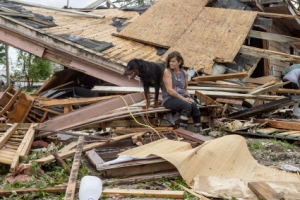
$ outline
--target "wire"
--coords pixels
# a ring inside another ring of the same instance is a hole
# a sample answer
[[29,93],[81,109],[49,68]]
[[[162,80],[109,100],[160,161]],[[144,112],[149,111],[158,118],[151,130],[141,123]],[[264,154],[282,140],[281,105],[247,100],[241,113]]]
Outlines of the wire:
[[149,128],[155,132],[159,137],[160,138],[161,138],[160,134],[153,128],[151,126],[143,124],[137,121],[136,118],[135,118],[130,110],[130,109],[126,101],[122,96],[118,95],[124,102],[125,103],[129,113],[130,113],[131,117],[133,118],[136,123],[142,126]]

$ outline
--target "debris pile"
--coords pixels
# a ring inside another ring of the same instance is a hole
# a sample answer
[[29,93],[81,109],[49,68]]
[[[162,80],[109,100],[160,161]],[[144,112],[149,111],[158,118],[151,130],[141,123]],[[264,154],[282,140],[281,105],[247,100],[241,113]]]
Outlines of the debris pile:
[[[67,199],[77,199],[81,179],[87,175],[99,176],[105,186],[101,195],[114,198],[133,197],[145,197],[187,199],[196,197],[200,199],[216,198],[263,199],[300,199],[299,163],[268,166],[263,165],[257,158],[263,154],[272,153],[279,157],[266,141],[263,146],[255,140],[284,141],[286,145],[294,145],[286,153],[291,157],[299,157],[300,125],[299,90],[282,88],[290,82],[281,82],[280,68],[287,68],[290,62],[300,63],[295,47],[299,43],[300,27],[294,16],[286,13],[290,10],[290,2],[256,2],[248,1],[224,3],[218,2],[192,0],[184,5],[178,0],[171,3],[167,0],[159,0],[140,16],[132,11],[109,9],[101,11],[93,9],[94,14],[68,10],[68,15],[58,10],[53,11],[40,7],[35,8],[28,6],[22,15],[19,6],[9,6],[1,2],[0,33],[7,43],[63,65],[65,70],[54,73],[35,93],[30,95],[12,85],[8,86],[0,99],[0,161],[4,174],[0,196],[12,198],[22,195],[32,199],[42,194],[49,198],[55,198],[49,194],[59,194]],[[123,74],[125,65],[134,57],[155,62],[162,61],[173,50],[180,51],[186,60],[184,68],[189,72],[188,92],[197,104],[201,113],[202,133],[197,134],[192,131],[192,118],[188,120],[187,130],[179,128],[179,114],[162,106],[154,107],[154,88],[150,88],[150,107],[147,108],[143,89],[136,78],[129,83]],[[291,32],[283,35],[263,31],[280,24]],[[153,28],[166,22],[176,22],[159,30]],[[273,51],[271,47],[284,48],[285,53]],[[284,14],[269,13],[277,9],[284,9]],[[122,20],[120,27],[110,21]],[[165,16],[166,7],[171,9],[169,15]],[[284,45],[291,44],[295,53]],[[78,26],[85,25],[87,32]],[[76,19],[73,14],[82,14]],[[43,24],[37,27],[32,22]],[[257,8],[266,12],[256,12]],[[270,48],[266,49],[267,40]],[[256,152],[262,148],[266,151]],[[48,18],[49,13],[55,16]],[[288,48],[292,54],[286,53]],[[142,183],[139,187],[134,183]]]

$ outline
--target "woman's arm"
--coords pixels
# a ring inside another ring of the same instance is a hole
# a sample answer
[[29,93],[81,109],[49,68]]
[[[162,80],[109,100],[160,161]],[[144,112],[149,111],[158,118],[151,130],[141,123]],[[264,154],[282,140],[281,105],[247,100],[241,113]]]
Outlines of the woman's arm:
[[298,77],[298,89],[300,89],[300,74]]
[[172,87],[172,76],[170,71],[168,70],[170,69],[165,69],[163,77],[163,82],[165,86],[166,90],[168,93],[170,95],[176,98],[178,98],[187,102],[191,103],[194,101],[190,98],[186,98],[176,92]]

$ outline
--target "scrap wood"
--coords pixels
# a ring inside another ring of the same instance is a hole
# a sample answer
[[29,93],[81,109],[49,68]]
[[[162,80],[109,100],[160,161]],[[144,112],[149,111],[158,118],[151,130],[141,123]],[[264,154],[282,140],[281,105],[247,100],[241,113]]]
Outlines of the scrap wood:
[[167,179],[173,179],[179,177],[180,177],[180,175],[178,171],[173,171],[169,172],[154,173],[143,175],[134,176],[127,178],[120,179],[114,180],[107,180],[109,179],[103,180],[103,185],[121,185],[125,184],[142,182],[151,181],[157,180],[162,178]]
[[99,123],[107,122],[120,119],[123,118],[135,116],[138,116],[146,114],[165,112],[170,111],[169,109],[163,108],[150,108],[146,111],[145,109],[139,109],[131,110],[131,114],[130,115],[126,109],[126,111],[122,111],[115,113],[111,114],[103,115],[82,121],[80,125],[73,127],[74,128],[82,128],[86,126],[88,126]]
[[217,98],[216,101],[217,102],[231,104],[238,105],[242,105],[243,104],[243,100],[241,99],[236,99],[222,98]]
[[[58,131],[43,129],[42,130],[39,128],[35,128],[35,130],[43,131],[45,132],[49,132],[54,134],[57,133],[69,135],[74,136],[84,136],[90,138],[96,139],[102,141],[106,141],[109,140],[105,137],[100,136],[90,135],[87,133],[82,133],[84,132],[80,133],[63,131]],[[35,137],[38,138],[39,138],[41,134],[39,134]],[[50,135],[52,134],[48,134],[48,136]]]
[[[103,175],[107,178],[117,177],[128,176],[143,174],[147,174],[151,173],[160,172],[168,170],[173,170],[176,168],[172,164],[161,158],[149,158],[134,160],[119,163],[108,165],[107,166],[105,162],[104,165],[99,165],[96,167],[98,171],[101,171]],[[118,160],[119,158],[115,159]]]
[[251,93],[260,89],[263,88],[276,84],[277,81],[275,80],[270,80],[272,81],[268,81],[268,82],[264,84],[254,88],[248,91],[248,94],[253,94]]
[[200,76],[193,78],[193,81],[201,82],[202,81],[214,81],[219,80],[230,79],[243,78],[247,76],[248,74],[248,72],[236,72],[238,73],[226,74],[221,74],[206,76]]
[[[9,197],[11,194],[16,193],[19,195],[24,194],[26,194],[34,192],[41,192],[50,193],[59,194],[65,192],[67,186],[58,186],[60,187],[55,187],[37,188],[20,188],[4,189],[0,189],[0,197]],[[79,187],[80,186],[77,186],[77,190]]]
[[69,105],[74,105],[89,104],[105,100],[117,97],[116,95],[111,95],[113,96],[94,97],[88,98],[78,98],[60,99],[46,99],[48,100],[42,99],[38,99],[34,100],[40,105],[38,106],[45,107],[50,107],[57,106],[62,105],[60,106]]
[[0,136],[0,148],[2,148],[7,141],[15,132],[18,126],[18,123],[14,123],[14,125],[7,130],[2,136],[1,138]]
[[284,99],[277,100],[261,105],[249,108],[245,110],[244,110],[229,114],[228,117],[230,119],[237,119],[249,116],[253,116],[262,113],[264,113],[276,110],[282,107],[294,104],[294,100],[292,100],[289,98],[282,98]]
[[226,130],[227,133],[230,134],[235,134],[245,136],[257,136],[266,138],[277,139],[287,140],[300,141],[300,138],[291,138],[283,136],[278,135],[268,134],[253,133],[245,131],[234,131],[234,132]]
[[[152,132],[152,130],[148,128],[124,128],[120,129],[114,129],[113,132],[115,133],[122,134],[129,133],[144,132]],[[159,132],[162,131],[171,131],[175,128],[171,127],[154,127],[155,130]]]
[[80,165],[81,154],[83,149],[84,136],[80,136],[78,139],[78,143],[74,157],[68,184],[67,187],[65,195],[65,200],[73,200],[75,196],[76,185],[78,173]]
[[[93,104],[63,115],[55,117],[40,125],[39,129],[43,130],[44,129],[50,129],[55,131],[68,130],[72,129],[75,127],[80,126],[84,123],[81,123],[86,119],[92,119],[99,116],[103,115],[109,111],[119,108],[123,106],[124,106],[124,101],[120,98],[114,98],[107,100],[103,101]],[[143,95],[139,93],[137,94],[132,94],[123,96],[123,97],[126,101],[128,105],[130,105],[136,102],[138,102],[144,99]],[[47,136],[47,134],[43,134],[39,136],[42,137]]]
[[254,119],[255,122],[262,123],[268,122],[269,127],[283,129],[291,130],[295,130],[300,131],[300,124],[299,122],[283,121],[267,119]]
[[[129,138],[136,134],[134,132],[133,134],[129,134],[115,137],[111,138],[110,141],[108,141],[102,142],[98,142],[90,144],[84,146],[82,150],[84,152],[104,145],[110,143],[111,140],[112,141],[117,141],[128,138]],[[44,164],[54,161],[55,159],[53,155],[50,155],[43,158],[36,160],[35,161],[39,163]],[[57,154],[62,158],[63,158],[74,155],[74,153],[77,151],[75,150],[71,150]]]
[[177,183],[174,181],[169,181],[175,185],[178,185],[182,188],[187,192],[197,197],[201,200],[209,200],[209,199],[201,195],[196,193],[192,190],[182,185]]
[[282,86],[287,84],[291,82],[292,81],[289,81],[285,82],[279,83],[272,85],[262,88],[259,89],[251,92],[250,94],[256,95],[263,94],[268,93],[266,92],[271,92],[276,90],[280,87],[282,87]]
[[70,171],[63,159],[57,154],[58,153],[54,151],[53,153],[52,151],[52,155],[56,158],[55,159],[59,165],[61,165],[68,173]]
[[269,76],[265,76],[256,78],[247,77],[243,79],[244,82],[251,83],[260,84],[262,85],[267,83],[271,81],[276,81],[276,78],[272,75],[267,75]]
[[10,169],[10,172],[15,172],[16,169],[19,164],[20,160],[23,160],[26,155],[28,155],[29,151],[30,151],[31,147],[34,137],[34,132],[35,134],[34,127],[38,125],[36,124],[32,124],[26,133],[16,152],[15,153]]
[[[237,98],[255,99],[268,100],[273,100],[280,99],[285,98],[281,96],[265,95],[257,95],[245,94],[229,92],[225,92],[205,91],[201,91],[201,93],[210,97],[218,97]],[[128,87],[110,86],[96,86],[91,90],[99,92],[105,92],[124,93],[143,92],[143,89],[138,87]],[[188,90],[189,95],[190,94],[194,94],[195,92],[195,90]],[[150,92],[154,92],[154,88],[150,88]]]
[[177,134],[186,139],[197,142],[197,143],[202,144],[207,141],[211,140],[211,139],[200,134],[198,134],[191,132],[187,130],[181,129],[183,128],[179,128],[174,130]]
[[202,102],[204,102],[206,106],[213,105],[215,105],[220,108],[222,107],[215,101],[209,97],[202,93],[198,91],[195,91],[195,94],[202,104]]
[[90,160],[91,163],[96,167],[98,165],[100,165],[104,163],[104,162],[100,156],[98,155],[94,149],[87,151],[86,153],[88,160]]
[[104,189],[102,192],[102,194],[107,195],[111,195],[118,194],[125,197],[133,197],[131,196],[138,197],[142,197],[161,198],[165,198],[167,197],[171,199],[183,199],[184,197],[184,191],[180,191],[162,190],[152,190],[134,189]]
[[264,182],[250,182],[249,181],[248,186],[251,190],[259,199],[264,200],[278,200],[285,199],[283,194],[278,193],[266,183]]
[[279,88],[275,91],[278,93],[285,93],[296,94],[300,94],[300,90],[298,89],[291,89]]

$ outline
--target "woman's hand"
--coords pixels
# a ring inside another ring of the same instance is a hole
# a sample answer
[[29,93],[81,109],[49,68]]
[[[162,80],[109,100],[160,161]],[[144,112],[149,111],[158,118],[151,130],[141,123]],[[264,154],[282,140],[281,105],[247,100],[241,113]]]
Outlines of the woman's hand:
[[185,97],[187,98],[183,97],[185,98],[181,99],[191,104],[195,101],[190,97]]

